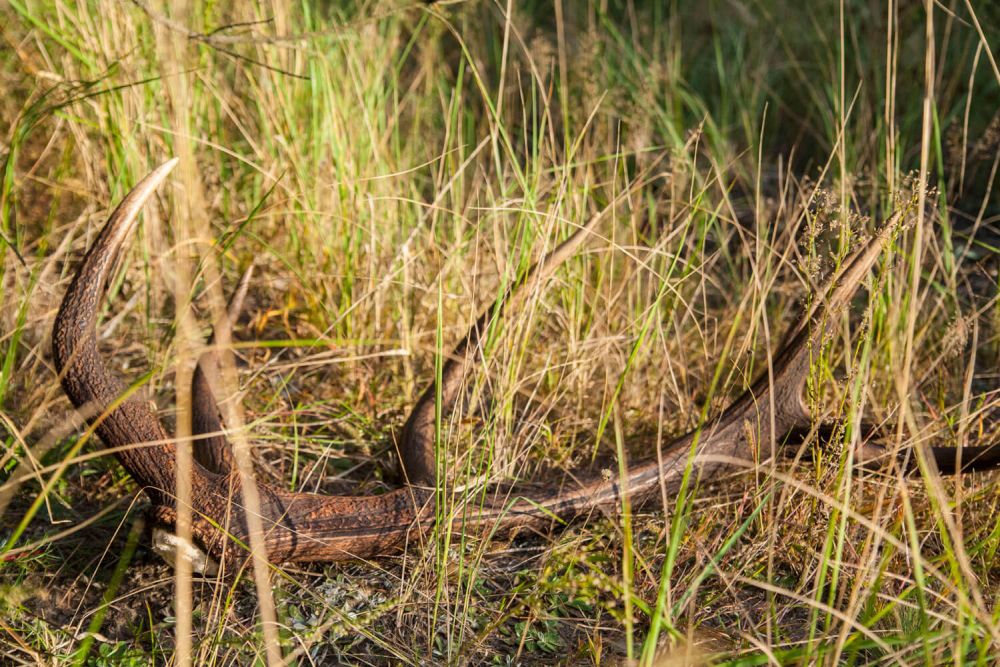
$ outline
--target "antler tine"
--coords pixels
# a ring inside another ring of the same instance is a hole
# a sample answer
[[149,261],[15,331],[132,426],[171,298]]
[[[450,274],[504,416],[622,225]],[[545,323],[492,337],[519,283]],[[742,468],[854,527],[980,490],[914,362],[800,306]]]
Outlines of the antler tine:
[[[528,295],[531,285],[539,285],[570,257],[592,232],[597,223],[621,200],[617,198],[531,267],[499,296],[475,321],[444,363],[441,372],[440,397],[442,421],[451,415],[467,377],[478,360],[475,353],[490,322],[500,317],[504,311],[514,308]],[[436,406],[436,385],[433,381],[424,391],[416,403],[403,427],[399,447],[402,471],[408,484],[434,487],[437,477],[435,450]]]
[[[732,467],[734,461],[761,461],[770,457],[770,452],[760,446],[770,441],[772,432],[777,436],[797,428],[809,427],[811,419],[803,394],[810,367],[810,352],[832,326],[834,315],[845,307],[884,249],[897,225],[900,215],[893,216],[879,235],[843,265],[841,271],[829,280],[820,293],[824,295],[792,329],[773,358],[771,377],[766,372],[712,422],[676,439],[664,447],[659,461],[652,461],[633,467],[626,480],[628,494],[633,504],[638,505],[659,497],[661,487],[672,493],[679,488],[691,456],[700,476]],[[573,489],[541,502],[553,514],[562,517],[620,503],[623,490],[617,482],[606,482],[591,478]],[[538,499],[515,503],[509,512],[510,520],[531,523]]]
[[[194,458],[208,470],[224,474],[236,468],[230,445],[223,432],[224,428],[218,405],[211,387],[218,384],[220,373],[220,354],[233,355],[231,350],[220,351],[215,347],[216,331],[208,341],[208,349],[200,356],[192,378],[192,432],[195,437],[193,448]],[[227,306],[226,321],[223,325],[232,330],[238,321],[254,270],[252,263],[244,272]]]
[[[902,212],[896,212],[883,226],[879,233],[852,257],[845,261],[841,268],[820,291],[817,299],[809,310],[785,337],[785,341],[772,359],[773,376],[769,379],[766,373],[755,382],[745,394],[732,405],[731,412],[739,408],[745,411],[753,404],[760,404],[759,409],[770,409],[765,403],[770,402],[769,393],[774,396],[774,435],[778,436],[797,428],[810,426],[810,412],[805,402],[804,390],[810,368],[810,358],[834,325],[837,314],[844,312],[853,296],[897,230],[902,216]],[[768,440],[769,434],[761,432],[760,442]],[[762,424],[770,433],[770,424]]]
[[106,444],[115,447],[138,443],[163,443],[148,447],[146,451],[124,450],[119,455],[126,467],[139,483],[156,494],[173,487],[174,469],[174,450],[161,423],[145,402],[133,397],[123,401],[115,407],[125,392],[124,386],[107,368],[98,354],[95,326],[99,304],[116,261],[143,205],[178,162],[174,159],[163,164],[140,182],[123,200],[111,216],[84,260],[64,298],[54,324],[53,337],[54,360],[66,394],[78,409],[88,405],[96,411],[97,433]]

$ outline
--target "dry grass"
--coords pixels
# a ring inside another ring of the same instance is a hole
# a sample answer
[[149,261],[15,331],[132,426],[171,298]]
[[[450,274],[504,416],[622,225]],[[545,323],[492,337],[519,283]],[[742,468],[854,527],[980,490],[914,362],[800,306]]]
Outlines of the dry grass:
[[11,0],[1,10],[0,107],[7,158],[0,182],[0,416],[4,433],[0,643],[4,663],[132,665],[158,663],[250,664],[281,656],[296,664],[597,664],[632,657],[647,664],[717,663],[988,664],[1000,649],[1000,496],[995,474],[944,480],[922,465],[920,475],[859,474],[848,453],[859,434],[848,426],[835,440],[803,442],[798,457],[725,479],[705,479],[688,498],[498,543],[440,531],[430,543],[375,562],[273,570],[270,603],[252,576],[233,582],[176,576],[147,549],[140,494],[97,441],[79,447],[81,429],[55,378],[48,346],[52,319],[73,268],[113,205],[149,168],[176,154],[182,166],[145,218],[113,291],[100,335],[113,365],[157,402],[171,425],[184,388],[183,362],[196,355],[225,296],[251,261],[257,266],[246,314],[234,332],[247,424],[235,434],[252,445],[258,476],[299,490],[378,494],[394,484],[394,436],[441,353],[510,279],[622,192],[632,191],[594,238],[490,338],[467,410],[445,428],[452,485],[503,479],[557,481],[581,465],[615,469],[619,450],[635,460],[717,412],[759,372],[817,283],[898,208],[908,209],[907,226],[814,364],[809,399],[817,415],[849,425],[864,416],[883,423],[898,447],[917,458],[919,445],[996,442],[1000,428],[1000,307],[997,302],[1000,208],[994,189],[1000,152],[1000,74],[994,62],[1000,19],[989,2],[947,3],[948,11],[857,3],[808,8],[772,0],[705,8],[628,2],[456,3],[427,9],[409,2],[364,2],[337,10],[312,3],[152,5]]

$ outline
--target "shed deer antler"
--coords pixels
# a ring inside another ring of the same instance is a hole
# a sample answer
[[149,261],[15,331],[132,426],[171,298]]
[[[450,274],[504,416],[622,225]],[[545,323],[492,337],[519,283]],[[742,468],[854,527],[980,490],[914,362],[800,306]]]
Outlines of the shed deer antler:
[[[175,445],[148,403],[135,397],[124,398],[124,386],[99,356],[96,335],[97,315],[111,272],[142,207],[177,162],[172,159],[149,174],[123,199],[88,252],[64,298],[53,328],[53,350],[64,390],[77,409],[87,406],[97,433],[151,499],[155,521],[171,527],[175,519]],[[433,386],[422,395],[405,425],[399,449],[407,486],[378,496],[332,496],[290,492],[258,482],[267,556],[271,562],[329,561],[373,557],[388,553],[435,524],[434,487],[437,480],[434,451],[435,391]],[[845,264],[773,357],[771,380],[759,378],[714,421],[665,445],[661,460],[632,467],[625,481],[634,506],[658,496],[662,485],[675,492],[688,465],[695,438],[700,474],[729,467],[732,460],[753,462],[769,455],[756,447],[790,431],[810,427],[811,417],[802,397],[811,353],[830,326],[828,314],[841,312],[883,250],[898,219],[895,215],[880,235]],[[233,557],[248,540],[246,508],[209,385],[202,369],[194,378],[194,434],[205,436],[197,447],[192,481],[193,536],[208,553],[220,560]],[[456,516],[453,526],[502,533],[525,527],[545,527],[555,519],[568,520],[621,502],[622,486],[599,476],[584,476],[572,487],[521,495],[516,488],[502,488]],[[444,365],[439,397],[443,419],[454,409],[462,383],[475,365],[473,354],[489,321],[523,298],[529,284],[545,277],[573,253],[601,216],[596,216],[532,268],[479,318]],[[964,450],[965,467],[992,467],[998,463],[1000,448],[970,447]],[[954,449],[933,449],[935,458],[946,469],[955,462]],[[231,304],[230,317],[234,319],[246,288],[246,277]],[[199,366],[209,367],[214,360],[204,356]]]

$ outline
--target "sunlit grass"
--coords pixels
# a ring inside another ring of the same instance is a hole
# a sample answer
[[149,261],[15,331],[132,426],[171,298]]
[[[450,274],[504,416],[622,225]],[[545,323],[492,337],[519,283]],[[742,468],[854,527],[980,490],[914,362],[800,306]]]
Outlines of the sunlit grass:
[[[1000,73],[994,63],[1000,25],[988,2],[952,3],[928,19],[923,6],[869,3],[574,3],[361,3],[337,9],[310,3],[195,4],[168,12],[146,3],[11,1],[0,10],[4,172],[0,181],[0,426],[4,435],[0,580],[3,660],[127,665],[176,660],[178,613],[189,619],[192,664],[250,664],[279,654],[299,664],[580,663],[681,659],[739,665],[787,663],[987,664],[1000,648],[998,486],[994,475],[940,480],[919,455],[922,444],[990,443],[998,439],[1000,204],[995,189],[1000,150]],[[147,170],[176,154],[184,166],[147,213],[112,291],[100,335],[114,367],[175,418],[177,363],[197,352],[222,301],[251,261],[256,269],[246,314],[234,332],[247,422],[238,435],[253,445],[259,477],[288,488],[342,494],[380,493],[396,485],[393,434],[472,318],[544,253],[617,198],[622,198],[588,243],[514,313],[491,326],[463,413],[439,421],[439,523],[423,541],[383,560],[271,571],[277,625],[266,625],[252,572],[235,581],[194,580],[189,612],[175,599],[176,578],[136,536],[143,497],[96,441],[83,443],[51,367],[49,330],[70,274],[112,207]],[[794,463],[783,458],[731,479],[692,479],[677,497],[502,542],[456,532],[446,520],[495,480],[558,482],[583,465],[616,477],[673,437],[710,420],[760,372],[816,286],[900,208],[908,223],[814,362],[807,398],[815,415],[844,425],[833,440],[807,439]],[[921,469],[918,475],[859,474],[850,455],[862,419],[876,421]]]

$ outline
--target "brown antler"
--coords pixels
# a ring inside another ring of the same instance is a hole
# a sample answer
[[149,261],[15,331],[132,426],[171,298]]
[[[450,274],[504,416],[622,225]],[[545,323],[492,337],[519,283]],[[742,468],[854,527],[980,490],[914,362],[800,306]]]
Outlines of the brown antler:
[[[220,374],[220,351],[215,346],[215,333],[208,342],[209,349],[199,357],[192,379],[192,434],[195,439],[193,450],[195,460],[209,471],[223,474],[234,470],[236,466],[232,451],[226,438],[220,412],[212,388],[213,383],[217,386]],[[238,320],[253,274],[252,263],[244,273],[227,306],[225,325],[231,330]]]
[[[474,365],[473,354],[485,326],[506,307],[524,297],[527,285],[546,276],[575,249],[601,216],[597,216],[542,260],[479,318],[445,365],[439,400],[430,388],[418,402],[405,427],[400,449],[405,474],[414,484],[382,495],[354,497],[293,493],[258,483],[267,557],[273,562],[338,560],[379,556],[402,546],[410,535],[434,525],[433,486],[437,478],[434,453],[435,401],[446,415],[453,409],[460,386]],[[157,521],[171,526],[175,518],[175,445],[147,403],[129,395],[98,354],[95,326],[98,308],[111,272],[141,208],[176,163],[173,159],[152,172],[127,195],[91,247],[65,296],[54,326],[53,343],[55,359],[66,393],[76,407],[95,406],[99,415],[90,421],[105,444],[113,448],[124,467],[149,495]],[[811,424],[802,396],[811,351],[829,327],[827,314],[842,310],[882,251],[899,216],[894,217],[883,232],[845,266],[807,316],[794,328],[773,360],[771,380],[760,378],[713,422],[668,444],[661,460],[633,467],[626,480],[631,500],[637,504],[657,495],[662,483],[669,491],[678,489],[695,444],[701,474],[729,466],[725,459],[751,461],[768,457],[770,451],[757,451],[757,444],[770,442],[772,436]],[[506,532],[523,526],[547,526],[555,518],[568,520],[598,508],[611,507],[621,502],[621,486],[597,476],[585,476],[573,487],[521,496],[515,488],[498,489],[474,507],[464,509],[452,523],[455,527]],[[246,511],[226,443],[212,437],[204,455],[193,465],[192,492],[195,538],[213,557],[231,557],[247,544]],[[221,425],[210,389],[195,378],[196,434],[221,434]],[[978,454],[966,449],[967,459]]]

